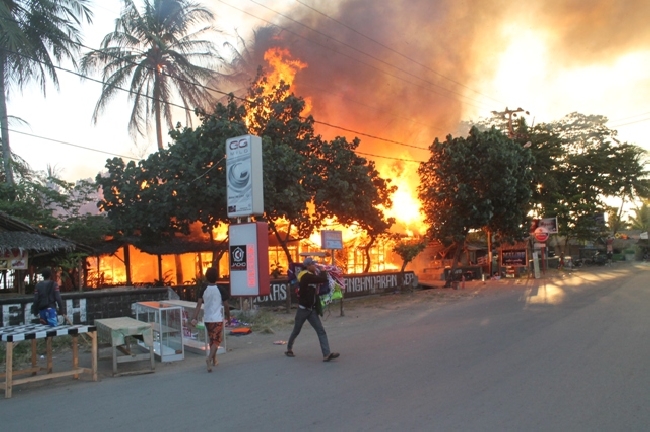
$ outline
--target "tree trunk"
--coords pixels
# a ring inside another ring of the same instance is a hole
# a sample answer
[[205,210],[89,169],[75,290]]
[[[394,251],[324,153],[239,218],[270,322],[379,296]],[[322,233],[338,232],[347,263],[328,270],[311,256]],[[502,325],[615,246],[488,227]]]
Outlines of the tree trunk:
[[490,228],[485,228],[487,238],[488,256],[488,273],[490,277],[492,277],[493,271],[492,264],[493,264],[492,243],[492,234]]
[[453,287],[454,283],[454,277],[456,269],[457,269],[460,256],[464,248],[465,240],[463,240],[456,242],[456,250],[454,256],[447,283],[444,285],[447,287]]
[[124,260],[126,279],[126,286],[132,286],[131,264],[129,247],[128,243],[123,246],[124,254]]
[[83,274],[85,266],[84,264],[85,262],[85,258],[81,258],[77,263],[77,275],[78,291],[81,292],[83,291],[83,283],[84,279]]
[[364,246],[364,252],[366,259],[366,261],[365,266],[363,271],[364,273],[368,273],[371,265],[370,250],[376,239],[376,237],[374,236],[370,236],[370,239],[368,244]]
[[182,285],[183,283],[183,276],[182,263],[181,258],[179,254],[175,254],[174,257],[175,257],[176,277],[176,281],[177,285]]
[[156,76],[154,80],[154,88],[153,101],[154,105],[155,121],[156,133],[158,149],[159,151],[163,150],[162,132],[161,115],[161,107],[159,83],[159,78],[158,71],[156,71]]
[[14,184],[13,169],[11,165],[11,152],[9,139],[8,122],[8,117],[6,99],[5,77],[6,73],[5,69],[6,65],[6,58],[4,53],[0,50],[0,121],[1,133],[0,135],[2,142],[3,163],[5,175],[5,182],[12,187]]
[[157,256],[158,272],[158,279],[162,284],[163,279],[162,264],[162,257],[159,253]]
[[276,226],[270,221],[268,225],[276,237],[280,245],[285,253],[285,255],[289,264],[294,262],[287,245],[287,241],[289,236],[290,229],[290,225],[287,230],[287,237],[283,239],[282,238],[279,233]]

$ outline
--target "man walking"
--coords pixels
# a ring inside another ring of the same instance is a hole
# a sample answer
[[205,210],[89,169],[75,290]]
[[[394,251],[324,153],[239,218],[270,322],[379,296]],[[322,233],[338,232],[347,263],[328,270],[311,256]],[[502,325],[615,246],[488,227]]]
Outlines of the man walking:
[[341,354],[330,351],[328,339],[325,329],[323,327],[319,317],[320,305],[320,299],[318,293],[318,285],[328,281],[327,275],[324,271],[317,275],[316,261],[309,257],[304,260],[303,264],[304,270],[299,273],[297,277],[299,282],[299,305],[296,314],[294,327],[288,342],[286,354],[289,358],[295,356],[292,349],[295,340],[300,333],[302,326],[307,320],[317,333],[323,357],[323,362],[328,362],[338,357]]
[[63,314],[63,304],[58,285],[56,282],[56,272],[48,267],[42,270],[43,281],[38,282],[35,287],[34,294],[34,304],[38,306],[38,312],[41,324],[46,324],[53,327],[58,325],[57,313],[56,309],[58,305],[59,314]]

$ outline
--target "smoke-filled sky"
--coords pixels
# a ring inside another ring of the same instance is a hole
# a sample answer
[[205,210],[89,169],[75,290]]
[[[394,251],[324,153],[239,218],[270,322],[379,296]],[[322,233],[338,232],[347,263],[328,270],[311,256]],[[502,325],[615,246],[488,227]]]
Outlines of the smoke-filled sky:
[[[528,123],[558,120],[571,112],[606,115],[621,139],[650,149],[646,131],[650,125],[650,4],[649,0],[532,0],[528,2],[493,0],[210,0],[202,1],[219,17],[215,25],[223,32],[214,37],[220,46],[225,40],[237,44],[235,33],[241,35],[252,55],[251,67],[262,61],[268,47],[288,48],[288,59],[300,62],[293,86],[294,92],[308,101],[314,119],[340,128],[318,124],[318,131],[327,139],[339,135],[362,138],[360,152],[377,156],[378,165],[397,163],[395,159],[426,160],[427,152],[412,147],[425,148],[437,137],[468,132],[459,128],[459,123],[489,116],[491,112],[521,107],[530,112]],[[85,147],[114,154],[140,158],[156,150],[155,133],[135,144],[126,133],[130,106],[125,97],[115,99],[96,125],[91,124],[92,111],[100,93],[101,85],[60,71],[61,90],[57,92],[50,84],[45,99],[36,87],[12,94],[8,112],[28,122],[29,126],[14,124],[11,129],[36,135],[42,138],[11,133],[12,149],[36,169],[44,170],[48,164],[55,166],[66,180],[93,177],[103,169],[107,155],[80,148]],[[84,28],[85,44],[97,48],[103,36],[111,30],[120,8],[119,0],[95,0],[95,24]],[[415,171],[417,164],[402,161],[402,168]],[[175,121],[185,122],[181,114]]]

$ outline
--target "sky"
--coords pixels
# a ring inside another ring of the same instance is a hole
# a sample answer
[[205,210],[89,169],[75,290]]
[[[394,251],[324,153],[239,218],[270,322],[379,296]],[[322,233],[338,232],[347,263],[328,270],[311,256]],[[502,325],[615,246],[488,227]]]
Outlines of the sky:
[[[646,0],[533,0],[526,2],[495,0],[203,0],[217,16],[215,41],[220,48],[225,40],[237,44],[236,34],[240,35],[251,53],[248,73],[252,76],[258,63],[268,68],[264,55],[269,49],[278,48],[282,62],[294,64],[293,91],[308,101],[308,112],[318,121],[316,130],[328,140],[338,135],[362,138],[359,152],[375,160],[383,175],[413,174],[434,138],[467,133],[459,128],[459,123],[490,116],[490,112],[523,107],[528,123],[555,121],[572,112],[606,115],[611,128],[618,130],[619,138],[650,150],[650,25],[650,3]],[[103,169],[107,158],[118,156],[138,159],[156,151],[155,131],[135,141],[126,133],[131,107],[125,95],[114,99],[95,125],[91,119],[102,85],[59,70],[60,90],[48,83],[46,97],[35,85],[10,95],[9,114],[23,119],[28,125],[12,124],[11,149],[37,170],[45,170],[49,164],[67,181],[93,177]],[[83,27],[84,45],[98,47],[103,36],[111,31],[120,9],[120,0],[96,0],[93,5],[94,23]],[[185,122],[181,113],[175,121]]]

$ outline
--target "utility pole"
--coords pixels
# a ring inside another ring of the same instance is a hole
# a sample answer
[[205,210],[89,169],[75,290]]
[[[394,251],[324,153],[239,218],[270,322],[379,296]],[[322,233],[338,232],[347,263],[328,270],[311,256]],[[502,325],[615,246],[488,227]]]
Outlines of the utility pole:
[[501,112],[496,111],[492,111],[492,114],[503,117],[505,119],[507,119],[508,137],[512,139],[515,136],[512,123],[512,118],[517,116],[517,113],[521,112],[525,112],[526,114],[530,114],[529,112],[520,107],[511,110],[506,107],[505,111]]

